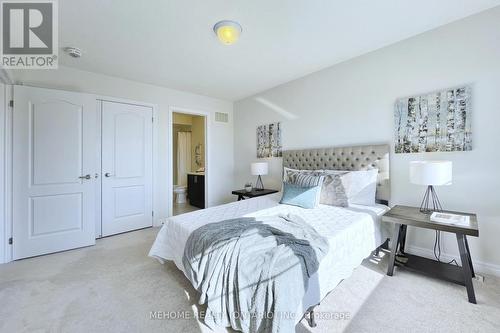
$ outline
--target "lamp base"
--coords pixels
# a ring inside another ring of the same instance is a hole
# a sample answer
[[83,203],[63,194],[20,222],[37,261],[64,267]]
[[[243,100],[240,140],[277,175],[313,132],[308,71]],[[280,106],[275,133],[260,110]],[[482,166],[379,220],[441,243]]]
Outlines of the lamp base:
[[258,191],[263,191],[264,189],[264,187],[260,174],[257,179],[256,185],[255,186],[255,190]]
[[440,202],[436,192],[433,186],[429,185],[427,188],[420,206],[420,212],[427,214],[430,214],[434,212],[442,212],[443,210]]

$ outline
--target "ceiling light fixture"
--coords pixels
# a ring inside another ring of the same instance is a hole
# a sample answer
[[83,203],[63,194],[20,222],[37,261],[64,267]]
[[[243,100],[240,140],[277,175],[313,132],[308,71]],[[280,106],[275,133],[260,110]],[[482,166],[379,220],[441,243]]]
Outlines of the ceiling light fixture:
[[214,26],[213,29],[218,38],[223,44],[228,45],[234,44],[238,40],[240,35],[242,31],[242,28],[240,24],[234,21],[226,20],[217,22]]

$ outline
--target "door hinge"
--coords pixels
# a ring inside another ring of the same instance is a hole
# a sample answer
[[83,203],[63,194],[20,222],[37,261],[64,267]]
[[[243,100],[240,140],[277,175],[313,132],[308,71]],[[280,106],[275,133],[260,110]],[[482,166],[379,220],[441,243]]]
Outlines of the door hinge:
[[14,102],[15,101],[11,100],[9,102],[9,107],[13,108],[14,106]]
[[152,211],[152,217],[154,217],[154,211]]
[[8,244],[11,245],[13,244],[13,239],[11,236],[8,241]]
[[154,117],[152,117],[152,122],[154,122]]

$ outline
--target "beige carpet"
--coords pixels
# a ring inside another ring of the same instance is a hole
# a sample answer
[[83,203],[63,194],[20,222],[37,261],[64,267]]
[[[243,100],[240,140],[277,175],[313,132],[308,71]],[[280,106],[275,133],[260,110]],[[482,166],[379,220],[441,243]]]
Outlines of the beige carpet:
[[[146,256],[158,229],[148,229],[99,240],[97,246],[0,265],[0,332],[210,332],[202,323],[193,318],[175,319],[150,319],[151,311],[158,311],[172,317],[177,314],[192,318],[194,310],[200,311],[196,305],[197,295],[183,275],[173,264],[162,265]],[[386,256],[380,260],[372,258],[356,269],[351,277],[340,284],[319,306],[318,325],[315,329],[310,329],[304,321],[297,326],[297,332],[500,332],[500,279],[487,277],[484,283],[475,282],[478,305],[468,304],[464,287],[397,270],[394,277],[384,276]]]

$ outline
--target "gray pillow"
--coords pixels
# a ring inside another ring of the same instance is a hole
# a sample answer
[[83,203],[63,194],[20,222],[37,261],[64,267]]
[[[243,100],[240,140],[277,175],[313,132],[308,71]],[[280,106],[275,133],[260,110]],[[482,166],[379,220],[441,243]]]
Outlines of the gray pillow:
[[334,174],[326,174],[324,178],[320,196],[320,204],[342,207],[348,207],[349,205],[348,198],[346,194],[344,186],[341,178],[344,173],[336,173]]
[[[322,199],[320,199],[320,203],[343,207],[347,207],[354,204],[371,206],[375,204],[376,186],[378,173],[378,169],[371,169],[367,170],[350,171],[332,170],[322,170],[325,175],[325,179],[322,190]],[[327,179],[326,175],[337,176],[336,179]],[[330,182],[331,185],[325,187],[325,182]]]
[[323,175],[323,174],[322,170],[301,170],[284,167],[283,170],[283,181],[285,182],[294,183],[300,175],[306,175],[319,176]]

